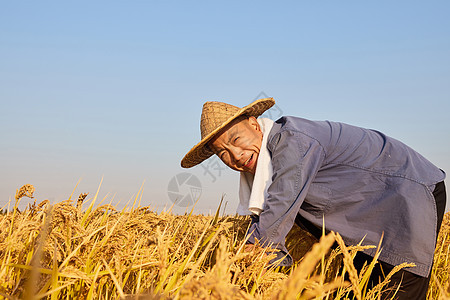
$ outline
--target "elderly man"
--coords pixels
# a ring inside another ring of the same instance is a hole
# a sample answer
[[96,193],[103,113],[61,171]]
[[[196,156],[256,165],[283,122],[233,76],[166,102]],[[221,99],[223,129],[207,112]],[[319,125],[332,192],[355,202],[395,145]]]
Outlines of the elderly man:
[[[387,274],[394,266],[406,262],[413,262],[416,266],[400,272],[391,280],[393,284],[401,283],[398,299],[425,299],[432,265],[435,245],[445,208],[446,197],[444,183],[445,173],[412,149],[401,142],[376,131],[330,121],[314,121],[293,117],[283,117],[276,121],[257,117],[275,104],[272,98],[257,100],[242,108],[220,102],[205,102],[201,117],[201,141],[188,152],[181,162],[182,167],[192,167],[215,154],[229,167],[241,173],[239,213],[254,215],[248,241],[253,244],[256,239],[265,244],[271,244],[279,250],[279,257],[285,257],[281,265],[289,266],[293,262],[285,246],[285,237],[295,222],[317,236],[324,221],[326,229],[339,232],[347,244],[356,244],[364,239],[364,244],[377,245],[383,235],[380,263],[372,274],[371,284],[376,284],[383,273]],[[357,255],[354,262],[358,269],[374,255],[375,250],[369,249]]]

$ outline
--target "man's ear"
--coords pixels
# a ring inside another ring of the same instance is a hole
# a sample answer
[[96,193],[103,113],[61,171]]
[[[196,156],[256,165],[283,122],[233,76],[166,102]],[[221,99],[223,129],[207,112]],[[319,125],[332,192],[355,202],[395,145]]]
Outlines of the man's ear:
[[248,121],[251,127],[256,130],[260,132],[261,132],[261,129],[259,123],[258,123],[256,118],[254,116],[250,116],[248,119]]

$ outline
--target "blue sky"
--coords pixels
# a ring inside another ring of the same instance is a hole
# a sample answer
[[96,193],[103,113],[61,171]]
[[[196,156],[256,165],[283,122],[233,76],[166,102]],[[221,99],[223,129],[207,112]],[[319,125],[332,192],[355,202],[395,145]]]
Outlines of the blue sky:
[[[180,168],[180,159],[199,139],[199,117],[204,101],[219,100],[243,107],[260,95],[274,96],[280,113],[313,119],[338,121],[380,130],[410,145],[444,170],[450,170],[450,125],[448,118],[450,107],[450,5],[448,1],[308,1],[276,2],[148,1],[82,1],[72,2],[2,2],[0,12],[0,203],[4,206],[22,184],[35,184],[37,200],[63,201],[70,195],[77,182],[82,179],[74,193],[88,192],[93,196],[103,176],[100,197],[121,206],[136,194],[145,180],[142,204],[160,208],[171,204],[167,191],[170,180],[182,171],[191,173],[201,181],[202,193],[196,209],[197,214],[216,210],[222,194],[226,194],[227,213],[236,209],[238,174],[230,170],[220,170],[214,160],[188,170]],[[175,212],[183,212],[185,208],[175,207]]]

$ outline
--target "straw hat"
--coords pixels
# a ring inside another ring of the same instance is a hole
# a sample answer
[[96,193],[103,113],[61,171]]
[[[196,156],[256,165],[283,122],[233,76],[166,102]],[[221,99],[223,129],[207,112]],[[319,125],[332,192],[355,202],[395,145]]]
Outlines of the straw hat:
[[184,168],[190,168],[200,163],[214,154],[207,145],[208,142],[219,133],[221,129],[222,129],[235,119],[240,116],[244,115],[257,117],[273,106],[276,102],[271,98],[265,98],[263,99],[259,99],[246,106],[241,108],[225,103],[212,101],[204,103],[201,116],[200,128],[201,134],[201,141],[190,150],[184,157],[181,162],[181,166]]

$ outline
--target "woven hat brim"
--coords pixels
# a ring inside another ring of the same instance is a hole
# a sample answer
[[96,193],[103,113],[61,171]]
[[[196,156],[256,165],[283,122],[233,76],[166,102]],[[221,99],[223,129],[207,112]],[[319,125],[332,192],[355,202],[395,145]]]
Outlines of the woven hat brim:
[[227,120],[220,126],[206,136],[187,153],[184,157],[181,162],[181,166],[184,168],[190,168],[195,166],[199,164],[210,157],[214,154],[207,146],[207,143],[212,139],[225,127],[238,117],[242,115],[245,115],[257,117],[264,113],[264,112],[272,107],[275,103],[274,98],[262,98],[264,99],[259,99],[246,106],[242,108]]

